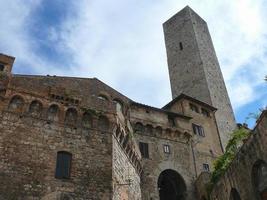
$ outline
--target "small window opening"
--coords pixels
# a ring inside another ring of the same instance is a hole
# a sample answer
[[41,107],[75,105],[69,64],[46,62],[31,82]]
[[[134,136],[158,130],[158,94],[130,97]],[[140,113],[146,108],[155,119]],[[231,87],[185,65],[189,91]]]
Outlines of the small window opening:
[[199,125],[193,124],[192,125],[194,134],[204,137],[205,137],[205,135],[203,127]]
[[61,179],[69,179],[70,177],[70,171],[72,156],[72,154],[67,152],[61,152],[63,151],[59,152],[58,151],[57,155],[56,172],[55,177]]
[[180,51],[181,50],[183,50],[183,46],[182,42],[179,42]]
[[4,64],[0,63],[0,71],[4,71],[4,66],[5,68]]
[[170,154],[170,146],[165,144],[164,146],[163,144],[164,153],[169,154]]
[[209,111],[203,108],[202,107],[201,111],[204,116],[209,117],[210,115]]
[[143,158],[149,158],[149,156],[148,143],[146,143],[140,142],[139,145],[140,151]]
[[176,125],[175,118],[172,116],[168,116],[168,119],[170,126],[175,127]]
[[197,106],[193,104],[190,103],[190,109],[195,112],[199,113],[199,110]]
[[209,164],[205,163],[203,165],[203,170],[207,172],[211,171],[210,170]]

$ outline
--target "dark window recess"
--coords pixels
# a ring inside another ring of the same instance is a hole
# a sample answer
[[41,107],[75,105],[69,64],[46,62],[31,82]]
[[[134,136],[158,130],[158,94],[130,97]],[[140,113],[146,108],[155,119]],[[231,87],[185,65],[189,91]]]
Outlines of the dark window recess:
[[57,155],[56,172],[55,177],[61,179],[69,179],[70,177],[70,171],[72,156],[73,155],[67,152],[58,152]]
[[169,154],[170,154],[170,146],[168,145],[163,145],[164,153]]
[[194,134],[204,137],[205,137],[205,135],[203,127],[199,125],[193,124],[192,125]]
[[209,164],[205,163],[203,165],[203,169],[204,171],[209,172],[210,171]]
[[182,42],[179,42],[180,51],[181,50],[183,50],[183,46]]
[[198,107],[196,105],[192,104],[190,104],[190,109],[195,112],[199,113]]
[[139,146],[141,154],[143,158],[149,158],[149,156],[148,143],[139,142]]
[[176,126],[175,119],[173,116],[168,116],[168,119],[170,126],[175,127]]
[[3,71],[5,66],[3,65],[5,64],[0,63],[0,71]]
[[201,111],[204,116],[209,117],[210,115],[209,111],[205,110],[207,109],[202,108]]

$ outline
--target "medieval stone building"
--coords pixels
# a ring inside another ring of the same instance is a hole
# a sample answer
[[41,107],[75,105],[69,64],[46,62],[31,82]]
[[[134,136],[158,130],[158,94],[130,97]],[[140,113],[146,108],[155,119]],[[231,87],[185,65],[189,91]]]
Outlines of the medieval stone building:
[[[236,126],[232,109],[206,22],[187,6],[163,24],[164,30],[173,100],[160,109],[136,102],[123,95],[96,78],[81,78],[50,76],[20,75],[11,73],[15,58],[0,53],[0,200],[7,200],[80,200],[84,199],[101,200],[192,200],[208,198],[204,185],[209,177],[213,161],[222,154],[230,133]],[[266,114],[264,113],[259,121],[254,134],[243,146],[228,172],[215,187],[211,194],[211,199],[237,199],[231,196],[232,191],[240,193],[241,199],[254,200],[266,196],[266,141]],[[247,177],[240,176],[239,168]],[[256,177],[251,183],[250,176]]]

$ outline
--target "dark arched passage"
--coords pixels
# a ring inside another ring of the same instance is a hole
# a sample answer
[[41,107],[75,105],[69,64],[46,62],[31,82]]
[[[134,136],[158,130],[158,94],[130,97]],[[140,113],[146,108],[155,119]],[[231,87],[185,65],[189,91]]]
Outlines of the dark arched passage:
[[240,196],[238,192],[235,188],[232,188],[231,191],[230,196],[230,200],[241,200]]
[[255,194],[257,199],[262,200],[267,200],[267,164],[266,162],[262,160],[259,160],[253,165],[252,170],[252,183],[254,187]]
[[186,187],[185,183],[183,179],[179,173],[173,170],[169,169],[162,171],[161,173],[158,180],[158,185],[160,200],[184,200],[186,196]]

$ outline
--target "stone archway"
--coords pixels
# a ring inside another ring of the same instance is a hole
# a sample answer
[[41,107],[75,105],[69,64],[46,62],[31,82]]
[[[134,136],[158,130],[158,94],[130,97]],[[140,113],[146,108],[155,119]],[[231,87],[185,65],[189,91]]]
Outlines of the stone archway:
[[169,169],[162,171],[158,179],[158,187],[160,200],[184,200],[186,197],[186,186],[184,181],[181,175],[177,172],[174,170]]
[[259,161],[256,161],[252,168],[252,184],[253,184],[256,197],[259,200],[267,200],[267,164],[266,162],[262,160],[257,160]]
[[238,192],[235,188],[232,188],[231,191],[230,196],[230,200],[241,200],[240,196]]

